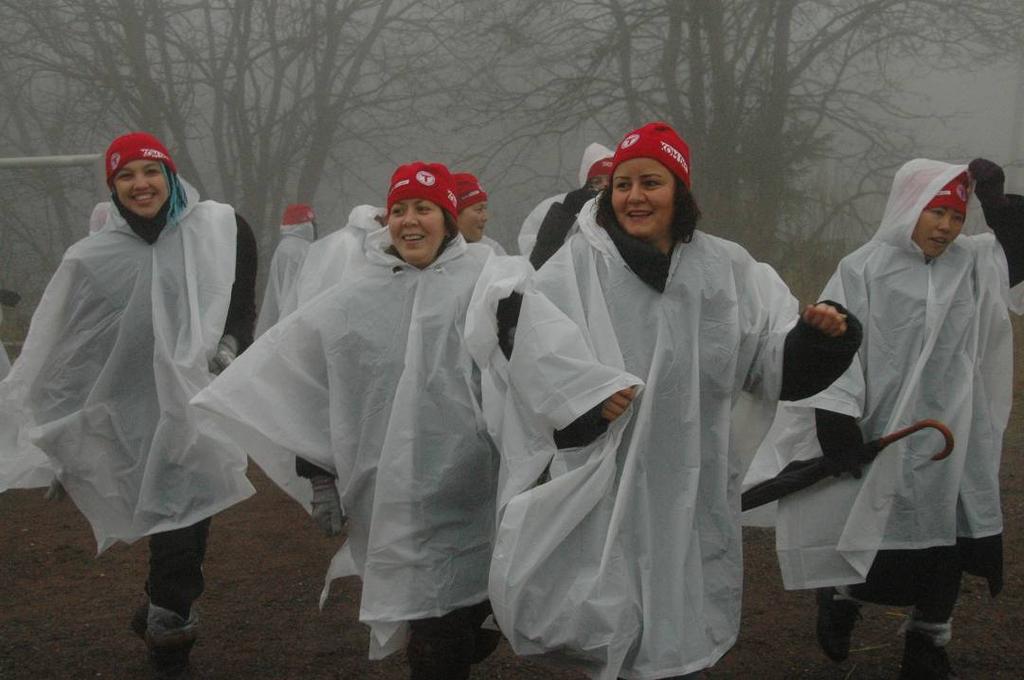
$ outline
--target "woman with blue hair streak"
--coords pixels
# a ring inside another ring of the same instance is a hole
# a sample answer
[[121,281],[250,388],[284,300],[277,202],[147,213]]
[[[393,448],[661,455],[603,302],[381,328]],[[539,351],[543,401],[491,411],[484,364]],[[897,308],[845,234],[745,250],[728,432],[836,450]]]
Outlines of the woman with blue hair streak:
[[103,228],[67,249],[34,314],[23,352],[0,387],[0,422],[17,424],[17,444],[0,446],[1,463],[42,450],[57,475],[50,495],[67,493],[90,523],[100,552],[119,540],[128,543],[149,535],[149,572],[146,584],[147,602],[135,612],[131,626],[146,642],[156,677],[187,677],[189,652],[197,636],[197,616],[192,604],[204,589],[202,566],[211,516],[255,492],[245,477],[246,455],[237,445],[201,431],[187,404],[253,340],[256,245],[252,230],[229,205],[199,199],[198,191],[181,179],[165,146],[151,134],[135,132],[116,138],[105,153],[105,167],[112,205]]

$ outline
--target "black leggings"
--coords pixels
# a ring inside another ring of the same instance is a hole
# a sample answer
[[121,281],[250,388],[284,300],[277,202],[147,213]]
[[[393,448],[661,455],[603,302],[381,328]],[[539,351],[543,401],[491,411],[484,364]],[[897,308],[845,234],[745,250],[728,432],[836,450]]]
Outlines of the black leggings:
[[205,556],[210,522],[209,517],[191,526],[151,535],[149,542],[150,557],[149,561],[150,569],[145,588],[151,603],[172,611],[187,619],[193,602],[200,596],[204,589],[202,565]]
[[923,622],[942,623],[949,621],[958,598],[963,568],[959,549],[956,545],[910,550],[883,550],[878,552],[869,572],[865,583],[849,586],[849,594],[856,599],[874,603],[896,606],[915,606],[915,618]]

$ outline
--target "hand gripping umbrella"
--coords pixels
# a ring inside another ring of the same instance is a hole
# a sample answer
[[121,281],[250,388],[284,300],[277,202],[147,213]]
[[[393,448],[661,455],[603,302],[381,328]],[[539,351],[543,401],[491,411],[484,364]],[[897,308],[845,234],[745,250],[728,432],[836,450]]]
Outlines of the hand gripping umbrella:
[[[833,471],[827,465],[824,456],[812,459],[790,462],[776,477],[760,483],[743,492],[741,498],[741,509],[745,511],[755,508],[807,487],[832,475]],[[954,447],[954,438],[949,429],[939,421],[927,419],[864,444],[860,456],[862,463],[871,462],[883,448],[896,441],[925,428],[932,428],[941,433],[945,441],[945,447],[930,458],[934,461],[941,460],[949,456]]]

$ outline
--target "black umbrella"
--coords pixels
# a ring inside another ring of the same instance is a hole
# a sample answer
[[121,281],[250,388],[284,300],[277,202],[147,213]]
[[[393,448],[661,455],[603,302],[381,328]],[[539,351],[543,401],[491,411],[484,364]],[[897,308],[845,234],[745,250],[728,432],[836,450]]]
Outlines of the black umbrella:
[[[776,477],[758,484],[743,492],[741,498],[741,507],[743,511],[755,508],[807,487],[832,475],[834,471],[829,468],[824,457],[795,461],[786,466]],[[866,463],[872,461],[882,449],[894,442],[922,429],[929,428],[935,429],[943,435],[945,442],[944,449],[932,456],[931,460],[937,461],[948,457],[954,448],[954,438],[949,429],[939,421],[929,419],[920,421],[908,427],[864,444],[861,454],[861,462]]]

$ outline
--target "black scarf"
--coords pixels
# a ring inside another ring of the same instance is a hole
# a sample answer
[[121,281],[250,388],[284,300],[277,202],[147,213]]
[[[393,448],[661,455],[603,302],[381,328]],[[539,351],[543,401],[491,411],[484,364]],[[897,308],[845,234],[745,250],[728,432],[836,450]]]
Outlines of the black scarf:
[[617,249],[629,268],[645,283],[660,293],[664,292],[671,263],[671,250],[668,255],[664,254],[652,245],[625,232],[616,221],[605,228]]
[[145,218],[124,207],[115,193],[112,197],[112,201],[121,215],[135,233],[149,244],[153,244],[157,239],[165,226],[171,202],[167,199],[156,215],[151,218]]

